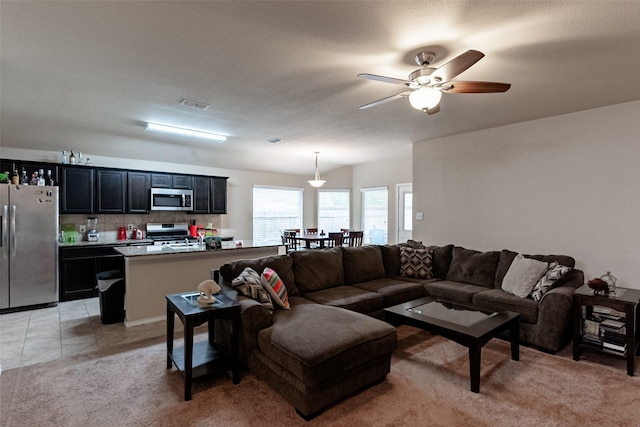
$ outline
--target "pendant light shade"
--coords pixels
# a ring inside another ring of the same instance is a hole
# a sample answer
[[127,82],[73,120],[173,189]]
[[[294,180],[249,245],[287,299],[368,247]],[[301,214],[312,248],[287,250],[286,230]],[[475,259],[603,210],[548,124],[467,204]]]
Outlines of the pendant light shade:
[[316,188],[318,188],[325,184],[326,180],[321,180],[318,168],[318,156],[319,152],[315,152],[315,176],[313,180],[308,181],[310,185]]

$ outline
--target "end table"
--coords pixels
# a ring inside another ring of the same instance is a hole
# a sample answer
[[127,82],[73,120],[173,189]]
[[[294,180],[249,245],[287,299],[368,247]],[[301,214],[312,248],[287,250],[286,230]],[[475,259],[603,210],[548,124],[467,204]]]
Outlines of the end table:
[[593,315],[593,306],[606,307],[624,313],[625,341],[625,352],[619,356],[627,358],[627,375],[634,376],[634,361],[640,339],[640,316],[638,316],[638,308],[640,304],[640,290],[623,288],[616,288],[616,295],[594,295],[593,290],[584,284],[575,291],[573,298],[574,323],[573,344],[573,359],[578,361],[583,350],[586,349],[604,352],[602,344],[587,342],[583,339],[583,305],[588,318]]
[[[208,305],[201,305],[197,302],[198,292],[188,292],[176,294],[166,295],[167,307],[167,369],[171,369],[173,363],[184,375],[185,384],[184,397],[186,401],[191,400],[192,379],[204,375],[231,370],[234,384],[239,384],[239,361],[238,357],[239,341],[240,305],[233,299],[223,294],[215,295],[216,303]],[[215,319],[227,319],[232,321],[231,350],[231,355],[215,341]],[[183,353],[173,348],[175,314],[179,317],[184,327],[184,344]],[[194,327],[202,325],[204,322],[208,322],[208,341],[193,344],[193,335]]]

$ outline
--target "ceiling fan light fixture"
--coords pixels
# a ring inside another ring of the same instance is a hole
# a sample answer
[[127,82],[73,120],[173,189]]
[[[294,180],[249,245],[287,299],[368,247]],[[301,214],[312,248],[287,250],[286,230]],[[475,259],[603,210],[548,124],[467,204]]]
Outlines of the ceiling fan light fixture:
[[224,142],[227,138],[226,136],[211,133],[192,129],[183,128],[149,122],[145,124],[145,130],[157,131],[177,135],[187,136],[201,138],[205,139],[212,140],[218,143]]
[[321,180],[320,177],[318,166],[318,156],[319,152],[315,152],[315,175],[313,180],[309,180],[308,183],[313,187],[318,188],[325,184],[326,180]]
[[424,111],[434,107],[439,104],[442,96],[442,91],[438,90],[427,87],[423,87],[412,92],[409,96],[409,101],[412,107],[418,110]]

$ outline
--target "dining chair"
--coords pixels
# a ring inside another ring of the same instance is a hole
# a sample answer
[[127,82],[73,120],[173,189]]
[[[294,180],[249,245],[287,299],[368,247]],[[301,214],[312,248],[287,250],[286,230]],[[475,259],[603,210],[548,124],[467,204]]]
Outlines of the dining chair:
[[328,235],[329,239],[327,242],[327,247],[333,247],[342,246],[343,244],[343,240],[344,234],[341,232],[329,232]]
[[348,246],[353,247],[358,246],[362,246],[363,235],[363,231],[350,231],[348,235]]
[[340,229],[343,234],[343,245],[347,246],[348,244],[348,235],[351,230],[352,232],[352,229],[346,228],[342,228]]
[[283,241],[287,249],[287,252],[291,252],[299,250],[298,249],[298,241],[296,238],[297,232],[292,230],[284,230],[283,233]]

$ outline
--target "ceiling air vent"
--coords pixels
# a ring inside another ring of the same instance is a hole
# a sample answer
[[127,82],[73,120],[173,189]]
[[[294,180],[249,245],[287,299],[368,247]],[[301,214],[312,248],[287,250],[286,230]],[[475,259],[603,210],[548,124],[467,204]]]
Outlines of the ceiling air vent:
[[206,103],[202,102],[185,99],[182,99],[180,102],[181,105],[187,106],[196,109],[201,110],[205,110],[211,105]]

